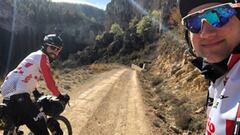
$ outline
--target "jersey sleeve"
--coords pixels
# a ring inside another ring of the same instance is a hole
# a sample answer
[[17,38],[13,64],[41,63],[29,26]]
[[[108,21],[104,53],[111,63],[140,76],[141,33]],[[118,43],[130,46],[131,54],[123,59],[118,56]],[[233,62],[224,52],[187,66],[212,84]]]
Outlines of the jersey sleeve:
[[40,62],[40,68],[42,72],[43,77],[46,83],[47,87],[52,93],[55,96],[59,96],[60,94],[60,93],[57,86],[56,85],[51,73],[49,61],[48,62],[47,57],[46,55],[42,55]]

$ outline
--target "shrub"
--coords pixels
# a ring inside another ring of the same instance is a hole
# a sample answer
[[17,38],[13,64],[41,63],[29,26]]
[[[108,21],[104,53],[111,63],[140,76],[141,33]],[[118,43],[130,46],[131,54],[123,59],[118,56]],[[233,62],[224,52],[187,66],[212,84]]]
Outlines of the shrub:
[[113,24],[112,25],[110,31],[110,33],[112,33],[117,36],[122,36],[124,33],[122,29],[119,24],[115,23]]
[[148,29],[149,31],[152,26],[151,22],[152,24],[152,22],[150,18],[151,17],[145,16],[138,22],[137,27],[137,33],[141,34],[139,35],[144,35],[144,32],[148,31]]
[[174,110],[173,114],[174,112],[175,122],[176,126],[182,129],[183,130],[185,130],[189,128],[189,125],[192,120],[192,118],[188,109],[183,105],[179,106],[175,106],[174,109]]
[[153,87],[158,85],[163,82],[163,79],[159,77],[155,77],[152,81],[152,85]]

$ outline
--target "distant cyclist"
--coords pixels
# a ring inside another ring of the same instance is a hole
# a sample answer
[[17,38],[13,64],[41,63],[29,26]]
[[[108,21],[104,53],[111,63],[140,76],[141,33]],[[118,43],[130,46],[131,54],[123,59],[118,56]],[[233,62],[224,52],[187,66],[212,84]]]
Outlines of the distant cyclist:
[[206,79],[210,80],[211,84],[209,88],[208,107],[208,117],[205,135],[232,135],[239,134],[240,114],[240,38],[240,5],[233,0],[179,0],[179,6],[182,19],[182,23],[185,27],[185,37],[189,46],[190,52],[197,58],[192,61],[195,66],[199,68]]
[[[34,91],[38,84],[38,81],[42,78],[44,79],[48,88],[52,93],[55,96],[60,100],[64,102],[68,102],[65,100],[69,100],[69,95],[62,95],[59,91],[58,87],[56,85],[51,72],[50,67],[50,63],[57,58],[63,47],[63,41],[58,35],[54,34],[50,34],[45,36],[43,40],[43,44],[41,49],[28,55],[27,57],[23,59],[17,67],[7,75],[1,87],[1,93],[4,98],[4,102],[6,102],[9,109],[9,114],[13,121],[22,120],[24,124],[26,124],[29,129],[36,135],[48,135],[47,125],[44,119],[40,114],[39,110],[34,104],[29,95]],[[60,127],[57,132],[56,134],[62,134]]]

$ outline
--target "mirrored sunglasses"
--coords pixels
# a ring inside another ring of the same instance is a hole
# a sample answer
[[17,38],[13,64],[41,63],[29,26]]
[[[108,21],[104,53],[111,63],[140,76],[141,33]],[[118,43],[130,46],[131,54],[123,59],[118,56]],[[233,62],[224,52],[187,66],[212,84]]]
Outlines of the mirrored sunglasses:
[[202,25],[202,21],[205,20],[211,25],[216,28],[219,28],[223,26],[228,23],[230,18],[235,15],[237,14],[236,10],[233,8],[240,7],[239,4],[225,3],[227,4],[223,4],[215,6],[198,11],[187,16],[182,19],[182,23],[186,28],[188,30],[192,32],[193,33],[198,33],[201,31]]
[[48,44],[47,44],[50,48],[52,50],[57,51],[61,51],[62,49],[62,47],[58,47],[54,45]]

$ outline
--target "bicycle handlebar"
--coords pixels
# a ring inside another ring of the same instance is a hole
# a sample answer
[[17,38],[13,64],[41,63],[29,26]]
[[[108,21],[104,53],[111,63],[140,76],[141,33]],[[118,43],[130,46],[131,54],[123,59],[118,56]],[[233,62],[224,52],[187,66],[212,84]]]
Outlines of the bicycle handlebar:
[[33,92],[33,93],[35,100],[36,104],[40,107],[38,108],[43,108],[43,113],[44,111],[47,115],[52,116],[60,115],[65,109],[66,104],[68,104],[70,107],[69,102],[70,98],[69,95],[65,94],[67,95],[60,95],[60,96],[56,98],[55,96],[49,95],[44,95],[43,91],[41,94],[36,88]]

